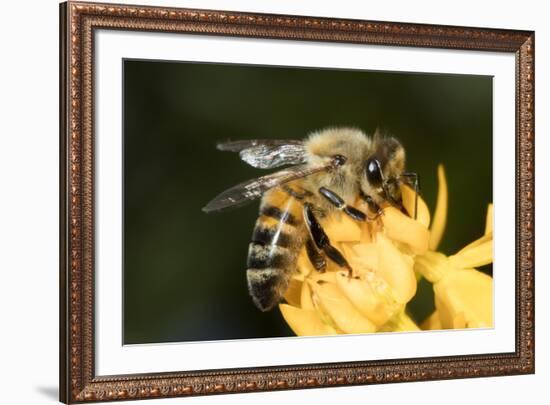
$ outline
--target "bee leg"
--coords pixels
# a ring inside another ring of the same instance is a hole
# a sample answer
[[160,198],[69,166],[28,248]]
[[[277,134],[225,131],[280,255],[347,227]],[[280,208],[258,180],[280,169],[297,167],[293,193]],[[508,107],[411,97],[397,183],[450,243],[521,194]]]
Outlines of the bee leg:
[[311,263],[316,270],[321,273],[325,272],[326,268],[326,261],[320,250],[316,247],[312,239],[310,237],[306,243],[306,251],[309,259]]
[[337,208],[345,213],[353,219],[359,221],[363,222],[367,220],[367,215],[358,209],[352,206],[347,205],[343,199],[338,195],[334,192],[324,187],[319,188],[319,193],[328,201]]
[[383,211],[381,207],[376,203],[372,197],[361,192],[360,196],[368,205],[369,206],[369,210],[375,212],[375,216],[373,217],[368,217],[367,215],[367,220],[371,222],[376,220],[383,215]]
[[405,172],[400,175],[399,178],[403,178],[406,179],[406,183],[410,185],[414,189],[415,193],[414,219],[416,220],[417,218],[417,214],[418,200],[420,192],[420,182],[419,175],[415,172]]
[[303,214],[305,223],[312,241],[316,248],[324,252],[326,256],[339,266],[347,269],[350,275],[352,274],[352,269],[343,255],[334,247],[330,243],[329,239],[313,212],[313,206],[309,203],[304,203]]
[[299,200],[303,200],[307,197],[308,197],[314,194],[308,190],[304,189],[301,189],[301,191],[298,191],[292,188],[286,184],[283,184],[281,187],[283,191],[284,191],[291,196]]

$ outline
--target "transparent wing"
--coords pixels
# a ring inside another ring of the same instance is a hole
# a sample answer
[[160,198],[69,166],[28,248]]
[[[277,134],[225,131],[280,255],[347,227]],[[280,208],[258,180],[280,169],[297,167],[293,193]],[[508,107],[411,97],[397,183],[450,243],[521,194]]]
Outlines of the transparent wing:
[[250,148],[258,146],[275,147],[283,145],[303,145],[303,142],[299,140],[287,139],[256,139],[252,140],[242,140],[222,142],[217,144],[217,148],[222,151],[239,152],[244,149]]
[[306,152],[302,141],[294,140],[278,140],[268,139],[266,140],[251,140],[231,141],[218,144],[217,149],[225,151],[239,152],[241,159],[253,167],[264,169],[270,169],[286,165],[295,165],[305,163],[306,159]]
[[256,199],[263,195],[267,190],[293,180],[299,179],[320,171],[326,170],[331,166],[324,166],[308,167],[304,165],[300,165],[286,169],[264,176],[246,181],[231,188],[221,193],[207,204],[203,209],[204,212],[210,212],[223,210],[232,207],[238,207]]

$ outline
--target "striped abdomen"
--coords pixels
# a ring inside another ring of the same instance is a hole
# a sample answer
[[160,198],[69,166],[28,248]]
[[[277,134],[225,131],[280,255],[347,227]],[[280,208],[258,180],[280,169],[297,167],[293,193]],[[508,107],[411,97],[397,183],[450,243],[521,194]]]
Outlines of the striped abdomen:
[[247,267],[248,288],[255,304],[261,311],[267,311],[279,303],[287,289],[291,275],[295,272],[296,260],[303,242],[305,228],[302,217],[302,203],[280,188],[276,188],[266,193],[262,199],[259,216],[256,222],[248,254]]

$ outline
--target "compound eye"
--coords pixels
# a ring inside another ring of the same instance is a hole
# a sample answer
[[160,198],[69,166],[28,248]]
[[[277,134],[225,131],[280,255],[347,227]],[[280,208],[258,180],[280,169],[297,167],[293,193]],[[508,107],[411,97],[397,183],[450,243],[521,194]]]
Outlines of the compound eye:
[[382,176],[381,168],[380,164],[378,160],[373,158],[369,158],[366,163],[366,173],[367,179],[372,186],[377,187],[381,186],[383,181]]
[[333,158],[333,162],[334,166],[342,166],[347,160],[348,159],[344,156],[340,155],[334,155]]

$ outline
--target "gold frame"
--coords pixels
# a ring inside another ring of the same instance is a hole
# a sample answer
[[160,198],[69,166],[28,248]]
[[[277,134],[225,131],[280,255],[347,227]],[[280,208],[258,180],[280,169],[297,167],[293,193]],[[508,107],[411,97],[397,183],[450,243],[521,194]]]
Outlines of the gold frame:
[[[60,233],[60,400],[67,403],[124,399],[133,399],[317,387],[520,374],[534,373],[534,32],[324,18],[90,3],[68,2],[60,5],[60,154],[61,158]],[[97,376],[94,370],[94,175],[93,33],[98,28],[221,35],[231,36],[457,49],[514,53],[516,61],[516,295],[516,343],[514,352],[476,355],[304,365],[129,375]]]

